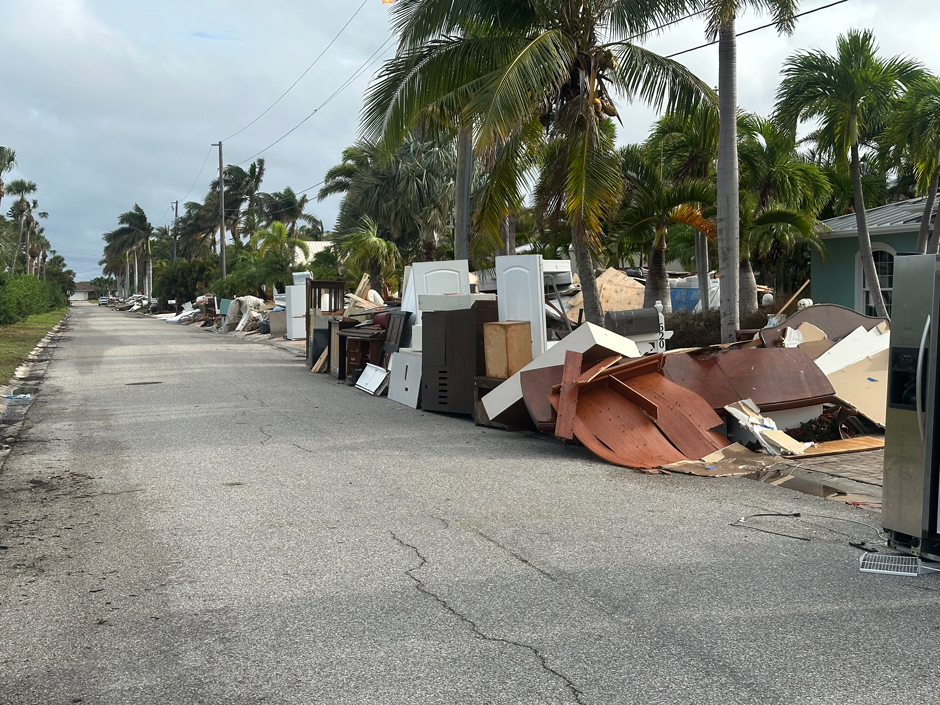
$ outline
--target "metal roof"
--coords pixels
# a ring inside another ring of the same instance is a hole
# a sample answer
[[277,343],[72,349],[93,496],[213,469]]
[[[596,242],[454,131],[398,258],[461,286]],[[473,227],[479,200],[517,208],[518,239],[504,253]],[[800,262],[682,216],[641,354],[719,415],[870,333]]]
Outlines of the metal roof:
[[[911,232],[918,232],[923,215],[926,197],[919,197],[866,210],[868,226],[870,234],[881,234]],[[857,235],[856,217],[854,212],[824,221],[824,225],[828,227],[830,231],[821,233],[822,238],[835,238]],[[937,208],[940,198],[934,202],[933,213],[933,220],[936,219]]]

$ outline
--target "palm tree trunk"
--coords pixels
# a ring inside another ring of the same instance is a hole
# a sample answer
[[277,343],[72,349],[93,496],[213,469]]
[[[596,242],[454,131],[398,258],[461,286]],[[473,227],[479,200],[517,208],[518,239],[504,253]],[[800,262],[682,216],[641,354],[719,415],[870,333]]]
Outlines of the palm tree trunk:
[[469,254],[469,231],[471,178],[473,165],[472,142],[472,129],[462,121],[457,144],[457,171],[455,183],[455,219],[454,242],[454,260],[468,259]]
[[742,314],[752,313],[758,310],[758,296],[756,280],[750,259],[746,258],[741,260],[739,268],[739,290],[740,312]]
[[148,252],[146,256],[146,269],[145,273],[146,279],[146,293],[148,300],[152,297],[153,283],[153,278],[152,257],[148,247]]
[[[887,318],[888,314],[881,291],[873,256],[872,247],[867,222],[861,176],[858,141],[854,141],[851,148],[851,168],[856,219],[861,259],[864,277],[869,286],[870,299],[877,316]],[[853,114],[850,119],[853,123],[857,123],[857,117]],[[852,134],[858,134],[853,128]]]
[[31,228],[27,226],[25,234],[25,246],[24,250],[25,260],[25,270],[27,275],[31,274],[31,258],[29,253],[30,233]]
[[644,308],[652,308],[658,300],[663,306],[663,313],[671,313],[671,294],[668,281],[665,232],[661,232],[657,242],[651,252],[649,263],[649,273],[646,280],[644,296]]
[[369,284],[370,288],[374,290],[384,299],[385,296],[384,291],[385,284],[381,266],[374,266],[369,268],[369,278],[370,282]]
[[926,254],[928,246],[931,240],[931,218],[933,214],[933,208],[937,193],[938,185],[940,182],[940,155],[938,155],[938,166],[934,171],[932,175],[926,196],[924,212],[919,230],[916,253]]
[[500,227],[500,231],[503,244],[503,254],[508,256],[516,254],[516,228],[515,219],[511,216],[506,216],[501,222]]
[[604,313],[600,300],[594,271],[592,258],[585,241],[585,232],[582,224],[578,223],[576,219],[572,219],[572,244],[574,248],[578,275],[580,280],[585,321],[600,326],[604,326]]
[[139,269],[138,262],[137,251],[135,248],[134,253],[134,294],[138,294],[140,291],[140,286]]
[[938,179],[940,176],[940,170],[935,170],[932,174],[926,195],[924,211],[920,225],[917,243],[916,252],[920,254],[926,253],[931,231],[931,218],[937,191]]
[[737,115],[736,94],[736,54],[735,21],[733,16],[729,21],[722,24],[719,30],[719,103],[720,125],[717,170],[717,218],[720,292],[721,340],[726,343],[734,341],[739,324],[738,289],[739,257],[739,183],[736,122]]
[[702,313],[709,311],[709,293],[710,295],[708,272],[709,267],[708,248],[708,238],[701,232],[696,230],[695,237],[695,258]]
[[10,271],[11,277],[15,272],[16,264],[22,239],[23,227],[25,216],[25,214],[21,214],[20,219],[18,235],[16,246],[14,250],[12,260],[11,259]]

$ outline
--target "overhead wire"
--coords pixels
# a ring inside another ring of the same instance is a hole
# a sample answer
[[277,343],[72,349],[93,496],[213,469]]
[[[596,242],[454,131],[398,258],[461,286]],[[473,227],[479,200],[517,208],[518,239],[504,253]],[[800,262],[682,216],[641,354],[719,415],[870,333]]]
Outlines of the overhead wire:
[[321,110],[350,85],[376,61],[372,60],[389,45],[396,38],[392,35],[377,49],[373,52],[353,75],[348,79],[323,102],[296,125],[276,140],[263,149],[238,163],[243,164],[251,161],[279,143],[295,131]]
[[289,86],[287,90],[259,115],[253,120],[236,132],[222,140],[227,141],[240,134],[253,125],[272,109],[307,75],[344,32],[352,22],[358,15],[369,0],[364,0],[361,4],[333,38],[300,76]]
[[[794,19],[802,17],[849,1],[847,0],[837,0],[834,2],[793,15]],[[718,40],[706,43],[668,55],[663,58],[669,59],[717,44]],[[772,27],[778,23],[772,22],[743,31],[735,34],[735,37],[739,37]]]

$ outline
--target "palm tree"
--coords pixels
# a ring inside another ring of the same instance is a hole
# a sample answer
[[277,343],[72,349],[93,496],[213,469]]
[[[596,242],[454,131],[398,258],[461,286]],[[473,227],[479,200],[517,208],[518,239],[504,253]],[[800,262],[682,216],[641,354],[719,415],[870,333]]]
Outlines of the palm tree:
[[894,144],[906,146],[914,162],[914,169],[919,190],[926,195],[924,213],[920,226],[916,249],[918,253],[937,253],[940,230],[934,228],[931,238],[931,220],[940,180],[940,78],[932,75],[912,84],[899,102],[889,130],[889,141]]
[[702,216],[702,207],[715,203],[712,183],[703,179],[693,178],[675,182],[664,181],[658,165],[653,165],[640,147],[630,146],[620,150],[623,174],[627,187],[623,205],[609,232],[623,238],[639,239],[652,244],[643,307],[652,307],[656,301],[661,301],[665,312],[671,312],[671,298],[667,272],[667,231],[670,226],[679,223],[691,226],[701,233],[714,236],[714,226]]
[[150,239],[153,234],[153,227],[149,222],[145,213],[139,205],[135,204],[133,208],[119,216],[119,228],[104,235],[106,244],[105,253],[107,259],[110,254],[123,253],[126,261],[130,255],[134,254],[134,287],[135,291],[139,289],[140,285],[137,267],[137,252],[144,249],[147,275],[144,285],[146,295],[150,298],[152,286],[152,262],[150,250]]
[[3,175],[10,172],[16,164],[16,156],[15,151],[7,147],[0,146],[0,202],[5,194],[5,185],[3,179]]
[[322,224],[318,218],[304,212],[310,201],[307,194],[296,194],[290,187],[286,187],[283,191],[275,192],[269,195],[265,195],[263,202],[263,216],[265,221],[269,226],[276,222],[284,224],[292,238],[296,236],[298,221],[322,229]]
[[252,237],[252,244],[262,257],[272,251],[284,258],[293,265],[297,258],[296,253],[298,249],[303,256],[305,262],[309,255],[309,247],[306,241],[293,236],[285,224],[276,220],[268,229],[257,231]]
[[425,261],[432,259],[439,239],[446,230],[454,204],[454,173],[456,158],[453,146],[409,136],[392,154],[384,152],[383,146],[363,140],[343,151],[343,162],[328,171],[318,197],[321,201],[331,195],[344,194],[334,231],[340,235],[361,229],[362,217],[369,217],[375,224],[380,236],[393,241],[404,250],[421,247]]
[[795,129],[798,122],[820,118],[823,124],[819,132],[819,144],[834,153],[837,165],[844,165],[849,155],[853,186],[854,204],[864,279],[872,284],[869,288],[870,303],[878,316],[887,317],[888,313],[880,288],[874,284],[878,279],[873,257],[863,194],[860,152],[860,138],[867,131],[872,134],[885,124],[890,109],[903,88],[923,79],[924,71],[918,62],[900,56],[884,59],[877,56],[878,47],[871,30],[852,30],[838,38],[835,56],[819,51],[798,52],[784,62],[783,79],[777,93],[776,111],[780,120]]
[[11,274],[15,273],[16,261],[19,255],[23,232],[25,222],[30,210],[30,202],[25,197],[37,192],[37,186],[34,182],[23,179],[15,179],[6,185],[6,192],[19,197],[13,209],[17,214],[19,222],[19,230],[15,248],[11,259],[10,270]]
[[737,98],[736,75],[737,56],[735,30],[737,15],[747,7],[769,11],[779,32],[791,33],[795,25],[795,15],[799,4],[799,0],[709,0],[704,3],[708,13],[707,34],[711,40],[718,39],[719,71],[718,97],[720,120],[717,171],[717,216],[722,343],[733,342],[739,325],[738,276],[740,259],[739,248],[739,181],[737,147]]
[[385,280],[394,273],[401,260],[400,252],[394,243],[379,236],[376,222],[366,216],[362,220],[360,227],[347,233],[340,238],[337,244],[340,251],[345,257],[345,266],[367,272],[370,279],[370,287],[384,297]]
[[566,0],[464,0],[402,0],[392,12],[400,35],[398,54],[387,63],[366,97],[362,125],[365,136],[396,146],[417,126],[454,136],[453,125],[475,126],[475,149],[478,155],[494,149],[498,153],[488,178],[496,185],[486,205],[492,212],[478,221],[493,229],[492,238],[499,240],[499,224],[515,212],[525,176],[520,152],[532,152],[532,140],[555,142],[557,160],[547,164],[559,178],[544,178],[542,182],[564,187],[557,193],[570,226],[588,322],[603,324],[590,248],[599,244],[602,220],[619,204],[623,183],[608,122],[618,114],[612,95],[615,91],[657,106],[690,106],[713,92],[679,63],[663,58],[632,42],[632,38],[658,24],[683,17],[697,2],[678,0],[599,0],[577,3]]

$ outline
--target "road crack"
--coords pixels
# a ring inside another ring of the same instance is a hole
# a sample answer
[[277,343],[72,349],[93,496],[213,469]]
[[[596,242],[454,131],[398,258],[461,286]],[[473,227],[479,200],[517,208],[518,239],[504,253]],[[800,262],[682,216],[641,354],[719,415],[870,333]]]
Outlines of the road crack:
[[456,609],[444,598],[430,590],[424,582],[414,574],[423,568],[428,562],[418,548],[400,538],[394,531],[390,531],[391,538],[402,547],[412,551],[418,559],[418,564],[404,571],[406,576],[413,582],[416,590],[422,594],[431,598],[436,602],[446,611],[468,626],[475,636],[483,640],[523,649],[534,655],[542,669],[559,680],[578,705],[586,705],[583,699],[583,692],[565,675],[549,665],[544,655],[537,648],[525,643],[486,634],[474,621]]

